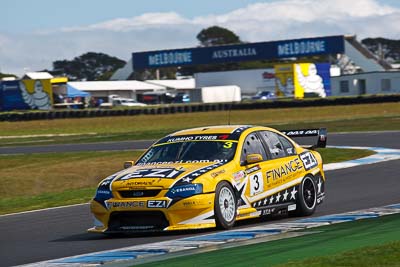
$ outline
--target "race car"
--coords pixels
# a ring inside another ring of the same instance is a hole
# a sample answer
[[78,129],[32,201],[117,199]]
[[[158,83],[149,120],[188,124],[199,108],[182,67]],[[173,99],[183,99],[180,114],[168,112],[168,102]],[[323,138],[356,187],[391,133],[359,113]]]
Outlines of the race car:
[[[316,208],[325,198],[325,178],[321,156],[313,148],[326,146],[327,134],[325,129],[315,129],[293,130],[281,132],[271,128],[259,126],[235,126],[229,125],[205,127],[178,131],[157,141],[136,161],[125,162],[125,169],[106,178],[99,183],[96,194],[90,205],[94,218],[94,225],[88,232],[107,233],[184,230],[217,227],[223,229],[231,228],[236,221],[274,214],[292,213],[303,216],[313,214]],[[300,146],[289,137],[319,136],[317,144],[307,148]]]

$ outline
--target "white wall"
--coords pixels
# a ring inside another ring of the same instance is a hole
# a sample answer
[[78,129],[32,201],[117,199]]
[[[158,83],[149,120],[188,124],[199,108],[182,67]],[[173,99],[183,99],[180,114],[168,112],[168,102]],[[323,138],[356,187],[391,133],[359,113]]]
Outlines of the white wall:
[[201,88],[202,100],[203,103],[212,103],[233,102],[240,102],[241,100],[241,91],[240,87],[236,86],[216,86],[212,87],[205,87]]
[[252,95],[260,91],[269,90],[275,92],[275,78],[268,79],[264,78],[263,73],[267,72],[274,75],[274,69],[270,69],[258,69],[248,70],[226,71],[217,72],[195,73],[194,75],[196,83],[196,88],[200,88],[204,87],[215,86],[234,85],[239,86],[243,95]]
[[[365,80],[366,94],[389,94],[400,93],[400,72],[396,71],[387,71],[385,72],[374,72],[354,74],[335,77],[331,77],[331,88],[333,96],[352,96],[360,94],[359,88],[360,80]],[[340,87],[340,81],[348,81],[349,87],[349,93],[341,92]],[[390,90],[382,90],[382,79],[390,79]]]

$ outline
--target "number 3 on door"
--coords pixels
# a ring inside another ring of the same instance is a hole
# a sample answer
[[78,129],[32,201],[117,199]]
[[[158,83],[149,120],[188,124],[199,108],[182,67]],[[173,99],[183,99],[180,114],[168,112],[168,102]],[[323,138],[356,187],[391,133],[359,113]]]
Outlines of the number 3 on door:
[[263,180],[262,172],[258,172],[254,174],[252,174],[249,176],[250,184],[250,196],[253,196],[262,192],[263,192],[264,187]]

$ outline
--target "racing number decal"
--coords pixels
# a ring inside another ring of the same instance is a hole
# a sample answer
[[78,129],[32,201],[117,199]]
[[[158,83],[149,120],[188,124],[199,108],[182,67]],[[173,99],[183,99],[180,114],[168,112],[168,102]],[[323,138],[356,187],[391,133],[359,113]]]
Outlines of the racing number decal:
[[314,156],[311,152],[306,152],[299,155],[301,160],[303,163],[306,170],[309,170],[317,166],[318,164],[318,163]]
[[223,146],[223,147],[227,149],[232,148],[233,142],[225,142]]
[[250,185],[250,196],[253,196],[262,192],[263,192],[264,186],[262,172],[259,172],[249,175]]

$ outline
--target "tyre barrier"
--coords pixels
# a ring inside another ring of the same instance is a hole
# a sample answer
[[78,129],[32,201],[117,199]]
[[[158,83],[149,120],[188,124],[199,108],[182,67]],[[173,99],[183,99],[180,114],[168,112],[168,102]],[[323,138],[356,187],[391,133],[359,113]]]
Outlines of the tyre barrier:
[[41,120],[55,119],[74,118],[103,117],[110,116],[128,116],[145,115],[168,114],[182,113],[203,112],[229,110],[248,110],[263,109],[286,108],[306,107],[325,106],[343,105],[366,104],[396,102],[400,102],[400,94],[395,95],[373,96],[365,96],[318,99],[290,100],[265,101],[230,103],[200,104],[175,105],[156,107],[151,107],[127,109],[93,109],[87,110],[83,109],[75,110],[30,111],[22,111],[0,112],[0,121],[18,121]]

